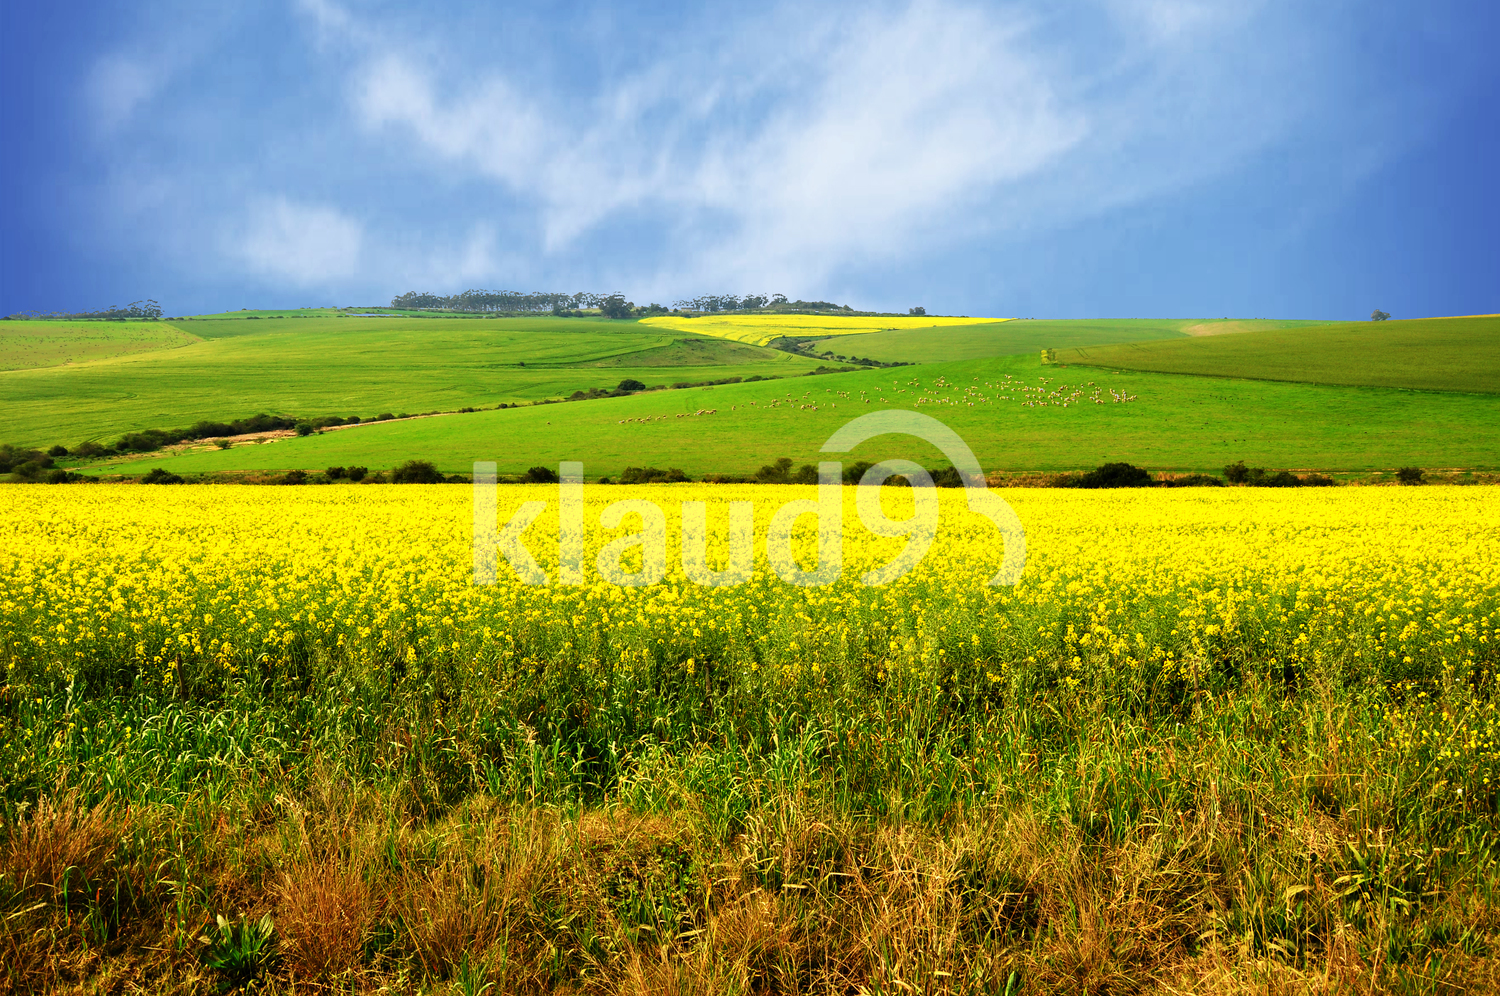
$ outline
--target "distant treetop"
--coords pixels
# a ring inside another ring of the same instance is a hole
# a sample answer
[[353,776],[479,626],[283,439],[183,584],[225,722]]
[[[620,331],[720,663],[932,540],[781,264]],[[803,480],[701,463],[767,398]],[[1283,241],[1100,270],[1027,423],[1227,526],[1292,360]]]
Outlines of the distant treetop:
[[122,308],[114,306],[98,311],[73,313],[57,312],[49,313],[25,312],[6,317],[16,319],[59,319],[124,320],[129,318],[158,320],[162,317],[163,309],[153,298],[142,301],[136,301]]

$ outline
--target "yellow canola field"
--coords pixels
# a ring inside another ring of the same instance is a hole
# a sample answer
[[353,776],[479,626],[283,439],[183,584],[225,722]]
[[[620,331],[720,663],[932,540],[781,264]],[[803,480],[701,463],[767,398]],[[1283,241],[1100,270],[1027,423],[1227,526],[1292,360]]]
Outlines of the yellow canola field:
[[642,319],[641,324],[729,339],[756,345],[766,345],[779,338],[790,336],[816,338],[899,329],[927,328],[994,323],[1010,320],[987,318],[915,316],[755,315],[719,314],[693,318],[661,316]]
[[[892,559],[906,541],[865,532],[846,488],[842,576],[827,587],[789,586],[768,569],[763,546],[770,517],[784,502],[815,497],[814,487],[693,485],[585,488],[585,584],[557,585],[557,488],[540,484],[499,487],[500,524],[526,500],[548,505],[524,535],[551,584],[523,585],[502,559],[492,587],[472,584],[470,489],[454,485],[288,487],[67,485],[0,488],[0,649],[12,685],[137,684],[174,688],[284,661],[308,667],[461,666],[508,672],[564,665],[589,670],[702,668],[792,682],[840,672],[877,680],[908,671],[1023,690],[1101,682],[1139,690],[1238,679],[1252,672],[1333,680],[1450,682],[1494,668],[1500,613],[1500,493],[1492,488],[1003,492],[1027,530],[1028,563],[1016,588],[987,586],[1003,558],[999,534],[987,519],[966,512],[962,490],[940,490],[942,525],[921,566],[890,586],[866,587],[859,575]],[[593,565],[605,542],[638,528],[634,515],[613,531],[599,526],[605,505],[625,498],[648,499],[667,513],[667,574],[659,584],[632,588],[605,583]],[[736,587],[702,587],[683,575],[680,556],[680,502],[706,502],[709,568],[724,567],[729,502],[753,502],[757,555],[752,578]],[[911,491],[887,487],[883,504],[894,519],[910,512]],[[800,519],[803,564],[811,553],[811,516]]]

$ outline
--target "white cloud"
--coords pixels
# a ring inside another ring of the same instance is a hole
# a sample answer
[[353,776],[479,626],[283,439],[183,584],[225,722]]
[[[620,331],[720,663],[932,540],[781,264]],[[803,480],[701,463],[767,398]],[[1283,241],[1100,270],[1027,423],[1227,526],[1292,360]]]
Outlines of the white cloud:
[[[625,72],[602,71],[592,94],[570,96],[517,66],[473,72],[471,62],[446,58],[437,38],[383,38],[380,24],[354,17],[330,0],[302,0],[325,39],[341,42],[355,58],[348,86],[356,121],[371,135],[413,140],[420,165],[452,183],[478,177],[496,183],[532,214],[521,231],[541,255],[558,259],[595,229],[646,222],[655,233],[652,251],[589,266],[594,275],[654,295],[687,285],[816,287],[866,261],[913,256],[998,231],[1066,224],[1221,172],[1285,133],[1298,112],[1297,73],[1283,72],[1274,55],[1235,40],[1265,0],[1215,6],[1198,0],[1098,0],[1078,17],[1113,34],[1085,51],[1048,34],[1050,8],[973,6],[958,0],[913,0],[852,10],[792,8],[740,22],[710,45],[663,45],[664,56]],[[469,252],[472,273],[493,254]]]
[[353,83],[354,105],[367,129],[411,135],[436,159],[457,162],[536,203],[544,250],[556,252],[618,212],[642,208],[669,217],[687,240],[698,243],[700,268],[765,275],[818,272],[854,257],[881,255],[946,225],[963,225],[953,210],[982,190],[1039,171],[1087,134],[1086,116],[1058,101],[1043,64],[1018,44],[1021,32],[989,14],[938,0],[926,0],[889,16],[873,12],[850,20],[800,25],[803,44],[768,59],[765,41],[754,38],[714,59],[678,60],[668,73],[659,65],[614,82],[584,110],[550,108],[505,77],[493,75],[448,99],[439,98],[435,74],[392,52],[372,49]]
[[317,286],[355,274],[361,255],[363,232],[361,224],[330,207],[295,203],[283,197],[259,198],[249,206],[247,219],[243,227],[226,239],[230,254],[238,258],[256,273],[303,287]]

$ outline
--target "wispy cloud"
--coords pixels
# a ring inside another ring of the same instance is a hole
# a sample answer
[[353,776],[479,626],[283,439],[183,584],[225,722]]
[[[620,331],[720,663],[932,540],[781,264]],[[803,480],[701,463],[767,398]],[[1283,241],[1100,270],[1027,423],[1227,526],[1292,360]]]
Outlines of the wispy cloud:
[[678,58],[609,80],[583,107],[549,105],[547,95],[497,72],[472,83],[451,78],[373,40],[379,33],[350,25],[348,15],[319,13],[320,30],[341,22],[364,55],[351,81],[352,104],[365,128],[416,139],[427,155],[498,182],[536,205],[542,250],[559,254],[591,229],[621,214],[649,212],[693,257],[665,265],[692,279],[811,280],[852,259],[885,255],[962,223],[964,209],[992,188],[1043,170],[1090,134],[1088,114],[1060,99],[1052,78],[1058,70],[1028,50],[1026,16],[997,14],[940,0],[921,0],[902,9],[803,19],[792,36],[749,32],[736,44],[715,49],[713,58]]
[[256,274],[300,287],[326,286],[333,281],[349,277],[356,272],[360,260],[364,228],[357,222],[330,206],[297,203],[281,196],[257,198],[249,205],[243,223],[226,233],[225,244],[229,253],[238,257]]
[[96,129],[106,137],[127,126],[137,110],[158,91],[167,78],[166,68],[160,61],[150,61],[117,53],[104,56],[95,63],[89,75],[86,90]]

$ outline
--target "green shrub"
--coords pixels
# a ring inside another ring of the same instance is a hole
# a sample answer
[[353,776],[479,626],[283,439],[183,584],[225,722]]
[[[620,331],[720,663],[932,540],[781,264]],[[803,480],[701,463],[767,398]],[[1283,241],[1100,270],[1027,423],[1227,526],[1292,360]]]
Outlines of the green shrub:
[[81,457],[89,458],[98,456],[105,452],[105,448],[99,445],[97,442],[91,440],[82,442],[72,449],[73,455]]
[[364,479],[367,475],[368,471],[366,467],[360,466],[350,466],[346,472],[347,478],[351,481],[358,482]]
[[335,480],[344,479],[347,474],[346,468],[339,466],[337,467],[330,467],[325,470],[325,475],[331,480]]
[[965,486],[962,476],[955,467],[949,466],[935,469],[929,471],[935,486],[952,488]]
[[287,471],[279,483],[287,485],[304,485],[307,481],[307,475],[305,471],[298,469]]
[[623,484],[674,483],[688,481],[687,477],[681,469],[671,468],[664,470],[652,467],[627,467],[621,473],[618,483]]
[[1124,462],[1116,462],[1103,465],[1078,477],[1069,477],[1059,483],[1059,486],[1092,489],[1105,489],[1135,487],[1147,487],[1154,483],[1148,471]]
[[769,465],[763,465],[755,475],[755,483],[771,483],[782,484],[789,483],[791,470],[793,463],[792,459],[788,457],[777,458],[776,463]]
[[1167,487],[1225,487],[1224,481],[1214,476],[1202,474],[1193,474],[1165,480],[1161,482]]
[[431,461],[419,460],[408,460],[393,470],[391,477],[392,483],[412,483],[427,484],[440,483],[444,482],[444,477]]
[[296,434],[300,437],[309,436],[315,432],[315,426],[310,422],[304,421],[296,424],[295,429]]
[[67,448],[59,444],[51,447],[46,453],[53,458],[69,456],[69,452]]
[[638,392],[646,389],[646,385],[637,379],[627,378],[618,383],[617,391],[622,392]]
[[181,484],[185,482],[183,478],[162,468],[157,467],[141,478],[141,484]]
[[1241,460],[1224,468],[1224,477],[1230,484],[1244,484],[1249,480],[1250,471],[1244,461]]
[[51,467],[53,463],[52,458],[35,449],[25,449],[6,444],[0,446],[0,474],[11,473],[23,474],[22,468],[33,464],[35,472]]
[[1398,469],[1397,474],[1397,478],[1401,484],[1410,486],[1424,483],[1425,472],[1421,468],[1409,466]]
[[523,476],[524,483],[558,483],[559,478],[556,472],[546,467],[537,466],[529,469]]

